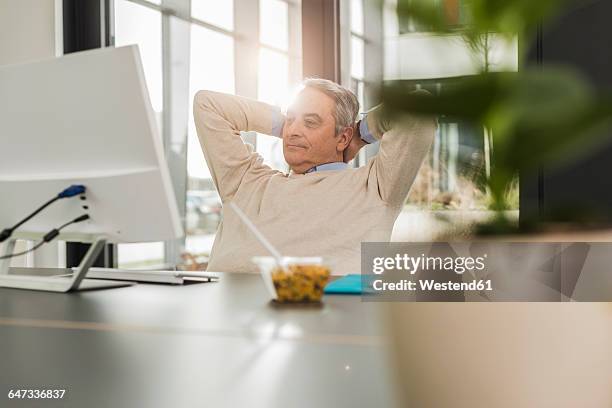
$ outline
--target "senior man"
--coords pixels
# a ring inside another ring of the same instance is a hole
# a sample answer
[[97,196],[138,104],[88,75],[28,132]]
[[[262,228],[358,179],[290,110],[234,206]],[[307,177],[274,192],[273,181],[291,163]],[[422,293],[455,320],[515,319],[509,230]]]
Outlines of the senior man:
[[[201,146],[214,182],[224,205],[232,201],[244,211],[266,237],[286,256],[323,256],[334,274],[360,273],[360,245],[362,241],[389,241],[393,226],[435,134],[435,122],[433,118],[410,116],[391,124],[376,110],[357,123],[359,105],[356,96],[349,90],[325,79],[306,79],[304,85],[284,117],[278,108],[246,98],[208,91],[198,91],[194,101],[194,118]],[[255,271],[251,256],[268,255],[266,251],[232,210],[224,208],[223,220],[219,226],[211,252],[208,271]],[[263,163],[263,158],[241,139],[240,131],[252,131],[282,137],[284,158],[291,168],[289,173],[274,170]],[[351,168],[347,164],[364,145],[380,142],[377,155],[361,168]]]

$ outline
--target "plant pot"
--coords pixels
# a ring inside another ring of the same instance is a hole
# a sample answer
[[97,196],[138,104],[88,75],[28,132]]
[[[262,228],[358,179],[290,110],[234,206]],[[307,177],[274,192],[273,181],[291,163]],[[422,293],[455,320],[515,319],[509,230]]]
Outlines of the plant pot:
[[391,362],[395,369],[401,407],[433,407],[476,408],[483,407],[612,407],[612,304],[606,303],[389,303],[384,306],[388,332],[392,341]]
[[[422,303],[396,302],[383,305],[387,333],[391,341],[390,360],[395,370],[399,397],[403,407],[452,407],[457,408],[502,407],[612,407],[612,303],[569,302],[549,303],[510,302],[506,303]],[[575,231],[571,232],[557,230],[539,234],[477,237],[475,240],[512,242],[612,242],[612,230]],[[599,252],[599,261],[608,254]]]

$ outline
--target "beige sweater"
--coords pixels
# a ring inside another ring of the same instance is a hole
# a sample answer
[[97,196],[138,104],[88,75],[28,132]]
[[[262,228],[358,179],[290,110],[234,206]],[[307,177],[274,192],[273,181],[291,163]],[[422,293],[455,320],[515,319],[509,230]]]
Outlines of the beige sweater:
[[[240,139],[240,131],[254,131],[270,135],[274,114],[278,115],[278,108],[245,98],[208,91],[201,91],[196,94],[194,102],[194,118],[200,142],[215,185],[224,205],[232,201],[245,212],[267,238],[286,256],[322,256],[335,274],[360,273],[360,242],[389,241],[393,226],[435,133],[435,122],[432,118],[414,117],[405,118],[390,129],[375,113],[367,116],[369,130],[380,142],[378,154],[363,167],[300,174],[279,172],[264,164],[262,157]],[[208,267],[209,271],[256,271],[255,265],[251,263],[251,256],[270,255],[230,208],[225,209],[215,238]]]

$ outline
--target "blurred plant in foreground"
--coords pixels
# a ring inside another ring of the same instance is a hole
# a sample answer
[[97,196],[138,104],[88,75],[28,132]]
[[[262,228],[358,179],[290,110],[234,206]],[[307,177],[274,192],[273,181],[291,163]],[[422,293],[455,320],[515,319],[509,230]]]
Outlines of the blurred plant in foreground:
[[[602,131],[612,123],[612,96],[597,93],[576,71],[559,66],[522,69],[518,72],[484,72],[474,75],[443,80],[444,92],[436,95],[414,94],[412,85],[401,81],[389,81],[382,86],[382,98],[390,116],[410,113],[452,116],[479,123],[491,131],[493,148],[491,152],[491,173],[484,182],[490,193],[490,209],[497,212],[497,216],[479,230],[483,232],[498,233],[510,232],[514,227],[505,217],[504,210],[508,209],[508,194],[520,170],[532,170],[543,164],[558,165],[586,153],[604,140]],[[534,33],[538,23],[560,12],[564,6],[577,1],[564,0],[470,0],[465,2],[468,23],[461,34],[476,45],[491,33],[510,37],[518,35],[527,38]],[[428,25],[435,32],[447,32],[451,30],[445,21],[445,17],[432,0],[399,0],[398,13]]]

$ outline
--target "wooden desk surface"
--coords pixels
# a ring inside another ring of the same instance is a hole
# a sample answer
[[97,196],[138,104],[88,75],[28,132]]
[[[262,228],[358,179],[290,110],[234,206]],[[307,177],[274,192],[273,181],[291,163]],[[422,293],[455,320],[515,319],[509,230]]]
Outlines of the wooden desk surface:
[[[219,282],[190,284],[183,286],[140,284],[133,287],[63,294],[5,289],[0,290],[0,406],[89,407],[259,407],[347,407],[394,406],[391,381],[375,303],[365,303],[357,296],[325,296],[323,307],[280,307],[271,305],[259,275],[224,274]],[[67,394],[63,400],[8,400],[7,394],[10,388],[50,389],[65,388]]]

